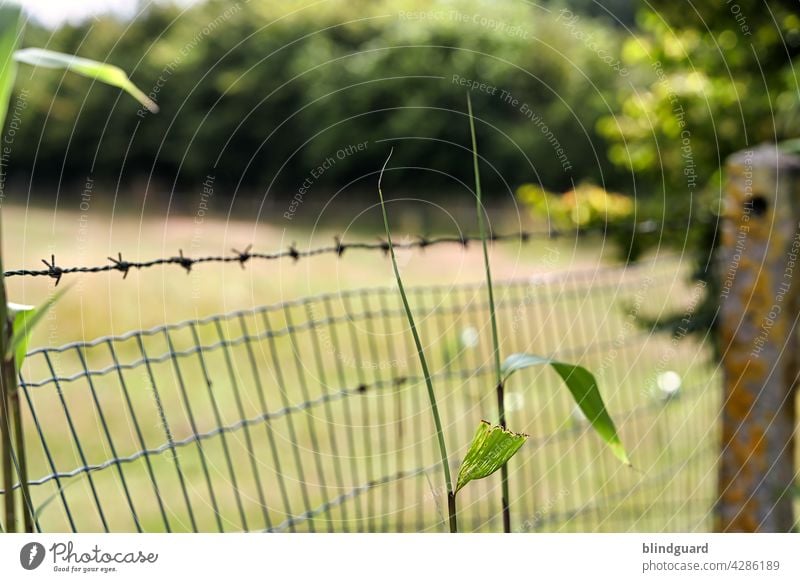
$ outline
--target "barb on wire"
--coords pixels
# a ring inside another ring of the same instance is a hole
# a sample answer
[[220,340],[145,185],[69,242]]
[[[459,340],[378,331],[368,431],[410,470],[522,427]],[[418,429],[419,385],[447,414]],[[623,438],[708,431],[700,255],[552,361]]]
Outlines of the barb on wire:
[[130,263],[123,260],[121,251],[118,254],[118,260],[108,256],[108,259],[116,268],[123,272],[123,280],[127,277],[130,267]]
[[252,244],[250,244],[245,247],[244,251],[239,251],[234,248],[231,252],[238,256],[238,259],[243,270],[245,268],[245,264],[251,257],[250,252],[252,248]]
[[[296,262],[301,259],[327,254],[334,254],[341,257],[346,250],[378,250],[388,253],[388,243],[380,238],[377,242],[365,242],[345,243],[336,235],[333,246],[300,250],[294,241],[284,250],[267,253],[252,252],[252,245],[248,245],[244,250],[231,249],[231,255],[193,257],[185,255],[181,248],[177,256],[141,261],[131,261],[123,259],[122,252],[118,253],[117,258],[108,257],[109,265],[61,267],[57,265],[54,256],[48,260],[42,260],[47,269],[27,269],[9,270],[4,273],[5,277],[24,276],[45,276],[55,279],[57,285],[63,275],[81,273],[96,273],[120,271],[125,279],[131,269],[144,269],[164,265],[178,265],[189,273],[194,265],[201,263],[218,263],[237,262],[244,268],[246,263],[252,259],[271,260],[290,258]],[[474,236],[446,236],[431,238],[419,236],[417,240],[395,244],[397,248],[407,249],[418,248],[422,249],[439,244],[457,244],[466,246],[468,240],[478,240]],[[549,231],[538,233],[521,232],[494,236],[493,241],[528,241],[535,236],[545,239],[554,235]]]
[[296,262],[298,261],[301,255],[300,256],[300,251],[297,250],[295,242],[292,242],[288,250],[288,255]]
[[59,285],[63,271],[62,269],[56,266],[55,256],[51,253],[51,259],[49,263],[46,259],[42,259],[42,263],[43,263],[49,268],[41,273],[55,279],[55,286]]
[[187,272],[187,274],[191,272],[192,265],[194,264],[195,260],[185,256],[182,249],[179,249],[179,255],[178,262]]
[[345,248],[345,247],[342,243],[340,238],[338,235],[333,237],[336,244],[336,252],[337,256],[341,257],[344,252]]
[[[344,243],[339,236],[334,236],[334,245],[300,250],[295,241],[284,250],[264,253],[252,252],[252,244],[245,247],[243,251],[232,249],[229,255],[191,257],[184,254],[183,249],[179,250],[178,256],[141,261],[124,261],[121,251],[116,258],[108,257],[109,264],[90,266],[61,267],[56,264],[54,255],[50,256],[50,261],[42,260],[47,269],[25,269],[9,270],[4,273],[5,277],[24,276],[34,277],[45,276],[54,279],[57,286],[63,275],[81,273],[96,273],[120,271],[125,279],[131,269],[144,269],[164,265],[178,265],[190,273],[194,265],[202,263],[239,263],[242,268],[252,259],[265,260],[277,260],[290,257],[295,262],[301,259],[328,254],[334,254],[341,257],[346,250],[378,250],[388,255],[389,247],[387,241],[380,239],[376,242],[360,242]],[[594,232],[606,232],[602,230],[583,229],[563,231],[555,229],[538,231],[522,231],[504,234],[492,233],[486,238],[493,242],[502,242],[515,241],[527,243],[533,240],[552,239],[567,235],[578,236]],[[478,236],[460,234],[435,237],[418,236],[415,240],[395,243],[397,249],[422,249],[441,244],[457,244],[468,250],[470,242],[482,240]],[[631,232],[647,234],[655,232],[666,227],[651,220],[631,225]]]

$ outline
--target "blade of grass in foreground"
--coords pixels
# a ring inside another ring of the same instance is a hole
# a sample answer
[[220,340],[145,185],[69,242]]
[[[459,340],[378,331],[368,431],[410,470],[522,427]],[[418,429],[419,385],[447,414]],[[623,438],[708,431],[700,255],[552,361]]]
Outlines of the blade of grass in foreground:
[[[13,90],[16,73],[16,64],[13,59],[14,52],[21,36],[21,7],[4,3],[0,8],[0,131],[4,128],[9,101]],[[9,395],[10,387],[5,386],[6,378],[6,369],[0,369],[0,382],[3,388],[0,392],[0,415],[2,419],[0,430],[0,471],[3,475],[2,484],[5,491],[3,506],[3,519],[6,531],[16,531],[15,516],[15,496],[10,493],[13,484],[12,475],[12,459],[9,453],[11,440],[10,424],[7,420],[11,408]],[[2,226],[0,223],[0,355],[5,354],[8,331],[8,319],[2,257]]]
[[451,533],[457,533],[457,526],[455,497],[441,421],[431,378],[424,351],[402,281],[397,263],[381,186],[382,178],[391,156],[392,150],[386,160],[379,175],[377,186],[390,256],[399,291],[407,318],[411,329],[426,384],[437,437],[447,490],[448,504],[449,527]]
[[[477,217],[482,245],[490,314],[496,383],[496,392],[499,426],[503,429],[507,429],[504,398],[504,387],[501,369],[501,360],[492,277],[488,252],[488,246],[479,169],[476,133],[470,96],[467,92],[467,103],[472,145]],[[502,464],[501,469],[501,496],[503,523],[503,529],[505,533],[511,533],[510,512],[509,473],[507,464]]]
[[142,105],[150,111],[154,113],[158,112],[158,106],[143,92],[131,82],[128,76],[123,70],[116,66],[88,59],[39,48],[26,48],[17,51],[13,57],[16,61],[35,66],[58,69],[65,69],[89,78],[95,79],[109,85],[122,89],[134,98]]
[[4,128],[5,118],[16,75],[16,63],[13,57],[18,43],[21,36],[20,25],[21,12],[19,6],[13,5],[2,5],[0,9],[0,128]]
[[32,306],[8,303],[7,307],[12,325],[12,333],[11,338],[6,348],[5,359],[9,358],[13,355],[17,371],[21,370],[23,362],[26,356],[28,343],[31,333],[52,306],[63,296],[68,288],[64,288],[50,297],[42,304],[36,307]]
[[504,362],[502,369],[504,380],[516,372],[533,366],[550,365],[559,375],[593,428],[620,461],[627,465],[632,465],[618,435],[616,427],[608,412],[599,390],[596,380],[591,372],[581,366],[562,362],[530,354],[511,354]]

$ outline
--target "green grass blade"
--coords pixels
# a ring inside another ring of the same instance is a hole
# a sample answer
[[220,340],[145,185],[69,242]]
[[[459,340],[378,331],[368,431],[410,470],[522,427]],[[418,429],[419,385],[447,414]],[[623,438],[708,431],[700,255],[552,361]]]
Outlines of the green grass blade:
[[[494,293],[489,257],[484,210],[482,202],[482,190],[480,177],[477,144],[477,140],[470,95],[467,91],[467,103],[470,128],[475,186],[477,220],[481,239],[488,296],[496,381],[495,386],[498,411],[498,422],[502,428],[506,428],[505,394],[501,369],[501,359]],[[509,476],[507,467],[503,465],[501,473],[501,501],[503,516],[503,529],[505,533],[510,533],[511,529]]]
[[7,303],[7,312],[9,317],[12,322],[12,338],[6,348],[6,352],[5,357],[8,358],[13,352],[16,368],[18,371],[26,355],[30,332],[32,328],[30,321],[35,313],[35,307],[32,306]]
[[[502,380],[501,367],[501,360],[494,294],[489,257],[485,219],[482,201],[482,193],[479,169],[476,133],[470,96],[467,92],[467,101],[471,135],[476,199],[477,217],[482,244],[486,281],[487,285],[494,355],[495,368],[497,383],[500,384]],[[504,418],[501,418],[501,424],[504,425]],[[500,417],[504,417],[502,411]]]
[[26,356],[29,339],[33,330],[56,301],[57,302],[68,289],[64,288],[50,297],[41,305],[37,307],[9,303],[7,309],[10,317],[13,321],[12,337],[6,349],[6,358],[14,354],[16,369],[20,370]]
[[523,369],[539,365],[549,364],[553,361],[551,359],[531,354],[521,353],[517,353],[511,355],[506,358],[501,367],[504,381],[506,380],[514,373]]
[[600,437],[604,440],[618,459],[628,465],[632,465],[619,437],[614,423],[607,411],[606,407],[593,374],[581,366],[566,363],[530,354],[514,354],[505,359],[502,367],[504,379],[508,379],[513,373],[530,367],[548,364],[559,374],[579,407]]
[[19,62],[47,68],[65,69],[121,89],[128,93],[149,110],[154,113],[158,111],[158,106],[146,95],[132,83],[125,72],[117,66],[75,56],[38,48],[27,48],[15,52],[15,59]]
[[[448,458],[440,416],[429,370],[421,341],[402,281],[396,258],[389,225],[388,217],[382,192],[381,184],[383,175],[393,150],[392,149],[381,170],[378,180],[378,192],[388,246],[394,273],[403,305],[412,333],[427,389],[439,447],[441,460],[445,477],[448,494],[454,494],[453,485],[449,467]],[[456,529],[454,509],[450,509],[450,531],[455,533]]]
[[3,4],[0,8],[0,131],[4,128],[4,124],[9,102],[16,76],[16,63],[13,58],[21,33],[21,11],[19,6]]
[[508,461],[521,447],[527,439],[527,435],[514,433],[497,425],[492,425],[486,421],[481,421],[477,429],[470,446],[461,465],[457,479],[456,492],[463,488],[470,481],[487,477],[503,467]]
[[[4,131],[9,102],[15,84],[17,65],[13,58],[18,43],[21,36],[21,10],[19,6],[4,3],[0,8],[0,131]],[[2,252],[2,228],[0,224],[0,304],[3,308],[0,308],[0,354],[6,349],[5,339],[8,335],[8,317],[4,307],[6,304],[6,296],[4,280],[4,272]]]

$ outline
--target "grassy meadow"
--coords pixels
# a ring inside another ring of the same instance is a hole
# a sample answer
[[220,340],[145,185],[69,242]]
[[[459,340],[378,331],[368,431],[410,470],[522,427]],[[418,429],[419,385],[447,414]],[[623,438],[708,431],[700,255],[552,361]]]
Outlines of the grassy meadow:
[[[46,531],[223,531],[276,529],[283,531],[443,531],[443,484],[427,400],[387,257],[355,250],[306,260],[196,266],[188,275],[175,265],[138,272],[66,276],[60,285],[73,284],[32,339],[32,348],[46,348],[28,357],[23,370],[29,401],[23,404],[31,479],[46,479],[31,489],[40,527]],[[706,350],[691,339],[677,342],[634,325],[634,315],[691,309],[698,293],[686,284],[686,266],[680,260],[654,257],[633,270],[611,269],[614,251],[601,240],[564,239],[498,244],[492,250],[502,351],[554,354],[594,371],[635,467],[621,467],[576,412],[558,378],[547,369],[521,372],[507,388],[508,427],[532,437],[511,463],[512,525],[516,531],[708,530],[715,479],[717,384]],[[496,406],[489,365],[491,343],[480,249],[451,245],[398,253],[433,371],[454,470],[480,418],[495,419]],[[123,248],[128,261],[175,255],[226,254],[253,242],[255,250],[275,250],[296,242],[299,249],[329,244],[337,231],[232,220],[100,215],[8,207],[3,210],[8,269],[33,265],[55,253],[59,265],[100,264]],[[471,484],[459,497],[461,528],[466,531],[499,531],[499,476]],[[40,303],[53,289],[48,278],[9,278],[9,295],[16,302]],[[530,225],[513,215],[496,228],[506,232]],[[196,323],[142,334],[125,333],[185,321]],[[361,231],[343,240],[375,240]],[[397,237],[419,230],[400,224]],[[112,342],[92,340],[107,335],[121,336]],[[682,388],[671,394],[676,373]]]

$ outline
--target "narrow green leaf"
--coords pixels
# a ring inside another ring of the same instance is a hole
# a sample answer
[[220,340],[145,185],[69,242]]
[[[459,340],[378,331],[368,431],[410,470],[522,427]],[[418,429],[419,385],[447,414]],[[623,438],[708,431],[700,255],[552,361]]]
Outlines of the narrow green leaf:
[[13,58],[21,33],[20,27],[21,15],[20,7],[16,5],[9,5],[4,3],[0,8],[0,130],[3,129],[9,101],[13,88],[16,75],[16,63]]
[[[471,138],[476,200],[476,210],[482,246],[486,281],[488,294],[490,320],[492,335],[496,381],[496,391],[498,406],[498,420],[501,427],[507,427],[506,419],[505,400],[503,394],[501,356],[492,277],[488,250],[487,235],[482,198],[482,192],[479,168],[477,141],[472,105],[469,91],[467,91],[467,103]],[[506,502],[510,497],[508,468],[504,465],[501,470],[501,496],[502,496],[504,532],[510,534],[510,508]]]
[[[472,106],[469,92],[467,92],[467,103],[472,147],[476,200],[476,211],[482,247],[489,305],[489,309],[497,383],[501,382],[501,369],[499,338],[493,284],[488,250],[487,235],[485,220],[478,160],[477,141]],[[504,423],[504,411],[500,410],[501,423]]]
[[[435,393],[423,347],[404,287],[398,266],[387,213],[381,186],[383,175],[393,152],[392,148],[379,174],[377,188],[389,252],[396,281],[404,309],[412,334],[425,381],[438,442],[441,461],[448,493],[453,491],[452,482],[443,430]],[[448,505],[450,533],[457,533],[457,523],[454,505]]]
[[484,478],[494,473],[507,463],[510,458],[517,452],[527,439],[527,435],[514,433],[503,428],[498,425],[492,425],[486,421],[481,421],[477,429],[470,446],[461,465],[457,479],[456,492],[463,488],[469,482],[478,479]]
[[552,360],[548,358],[541,357],[536,355],[520,353],[510,355],[506,358],[501,367],[504,382],[506,380],[515,372],[529,367],[546,364],[550,364]]
[[[19,6],[2,3],[0,7],[0,133],[4,130],[9,103],[16,76],[17,65],[13,58],[21,33],[21,10]],[[5,349],[3,343],[8,334],[8,318],[4,310],[0,310],[0,353]],[[0,306],[4,306],[6,302],[2,253],[0,251]]]
[[29,339],[34,328],[41,320],[53,304],[60,299],[68,288],[64,288],[50,297],[39,307],[9,303],[7,307],[9,315],[13,321],[12,336],[5,355],[6,359],[14,354],[16,369],[20,369],[26,356]]
[[604,440],[618,459],[627,465],[631,463],[617,433],[615,425],[608,413],[593,374],[586,369],[580,366],[557,361],[532,354],[514,354],[505,359],[502,368],[505,381],[515,372],[529,367],[548,364],[557,372],[566,385],[579,407],[600,437]]
[[36,66],[59,69],[65,69],[119,88],[127,92],[149,110],[154,113],[158,111],[158,106],[146,95],[132,83],[125,72],[119,67],[89,59],[38,48],[26,48],[16,52],[14,56],[16,61]]
[[18,339],[16,347],[14,344],[14,339],[17,335],[18,331],[27,326],[25,321],[30,318],[35,310],[35,306],[12,303],[10,301],[7,305],[7,312],[9,317],[12,322],[12,340],[9,342],[5,356],[6,358],[10,356],[13,351],[15,355],[16,368],[19,369],[27,350],[28,338],[26,337]]

